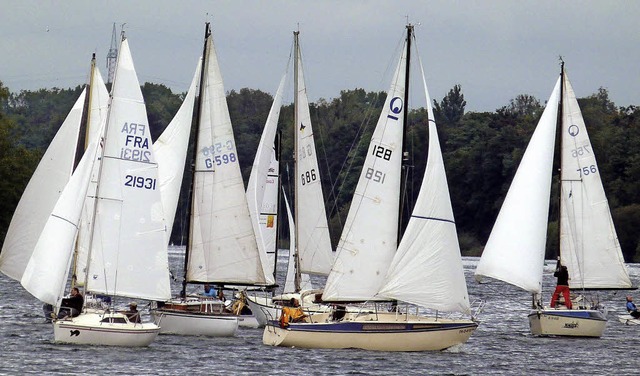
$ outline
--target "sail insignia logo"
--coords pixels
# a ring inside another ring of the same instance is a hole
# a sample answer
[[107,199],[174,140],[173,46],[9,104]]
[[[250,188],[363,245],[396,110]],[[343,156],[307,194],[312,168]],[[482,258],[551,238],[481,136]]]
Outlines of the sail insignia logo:
[[[389,109],[393,114],[398,115],[402,112],[403,108],[403,102],[402,98],[398,97],[393,97],[395,98],[392,98],[389,105]],[[398,120],[398,117],[390,114],[387,117],[394,120]]]

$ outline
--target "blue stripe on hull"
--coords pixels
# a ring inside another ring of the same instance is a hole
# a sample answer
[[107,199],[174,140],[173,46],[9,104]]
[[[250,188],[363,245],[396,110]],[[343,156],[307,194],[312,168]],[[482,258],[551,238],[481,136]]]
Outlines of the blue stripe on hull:
[[[455,330],[469,328],[473,330],[479,326],[475,323],[466,323],[462,324],[458,323],[406,323],[366,322],[359,322],[345,321],[347,322],[329,323],[320,323],[316,324],[312,323],[291,323],[287,328],[288,330],[304,332],[325,332],[348,333],[358,333],[362,332],[375,333],[418,332],[423,332],[447,330]],[[278,321],[272,320],[267,323],[268,326],[279,327]]]

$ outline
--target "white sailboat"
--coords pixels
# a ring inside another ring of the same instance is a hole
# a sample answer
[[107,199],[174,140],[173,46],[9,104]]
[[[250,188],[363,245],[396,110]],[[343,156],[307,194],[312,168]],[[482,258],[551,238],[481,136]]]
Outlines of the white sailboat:
[[[542,281],[556,129],[558,118],[561,141],[560,252],[561,263],[568,267],[570,277],[569,284],[571,289],[623,289],[632,287],[617,238],[592,147],[576,98],[565,71],[563,62],[560,76],[518,168],[476,270],[476,280],[489,277],[509,283],[532,293],[534,305],[529,316],[531,332],[535,335],[550,335],[592,337],[601,337],[606,327],[606,314],[596,301],[585,301],[574,303],[572,309],[545,307],[541,301]],[[560,101],[561,116],[557,116]]]
[[[164,217],[157,182],[157,167],[151,147],[151,140],[145,106],[127,41],[124,37],[121,45],[107,118],[100,139],[91,143],[71,179],[64,189],[44,227],[22,277],[21,282],[27,290],[44,302],[59,306],[67,277],[85,205],[85,200],[90,188],[95,163],[100,163],[94,195],[93,213],[90,222],[88,260],[82,283],[86,293],[150,300],[165,299],[170,296],[169,277]],[[54,337],[57,342],[81,344],[128,346],[147,346],[156,338],[160,328],[152,323],[137,323],[130,321],[125,314],[111,309],[89,309],[85,308],[79,316],[60,319],[54,322]]]
[[[290,240],[290,256],[289,267],[292,272],[293,286],[285,285],[284,293],[273,297],[254,295],[245,296],[249,305],[262,327],[268,320],[276,317],[278,310],[292,298],[299,300],[305,309],[315,311],[327,311],[327,306],[315,304],[315,297],[320,291],[304,288],[310,286],[309,274],[328,275],[333,259],[321,181],[309,108],[309,104],[304,77],[298,31],[294,35],[294,143],[295,153],[294,158],[295,194],[294,211],[295,219],[289,221],[291,233]],[[278,115],[274,108],[279,111],[284,83],[284,77],[279,86],[256,157],[268,158],[266,147],[273,144]]]
[[189,226],[189,238],[185,258],[185,271],[181,296],[161,304],[152,311],[155,321],[163,328],[161,333],[213,336],[231,336],[235,334],[240,320],[255,322],[255,316],[232,313],[222,300],[197,295],[188,297],[186,289],[187,284],[210,284],[219,289],[229,286],[268,285],[273,283],[264,269],[267,255],[260,252],[249,210],[242,177],[222,79],[210,29],[207,22],[199,90],[195,153],[190,205]]
[[409,60],[414,27],[408,24],[405,45],[374,133],[338,247],[338,255],[329,275],[322,298],[326,302],[343,305],[356,302],[373,302],[401,300],[439,313],[429,317],[417,309],[412,314],[406,306],[406,310],[383,311],[379,310],[355,312],[351,310],[309,315],[304,322],[292,322],[283,327],[276,321],[269,321],[263,333],[263,343],[269,345],[311,348],[356,348],[385,351],[413,351],[442,350],[465,342],[478,325],[474,320],[464,318],[444,317],[441,312],[454,312],[471,313],[453,216],[436,129],[425,84],[426,101],[429,114],[429,152],[427,166],[419,197],[402,240],[398,246],[398,225],[401,184],[401,168],[403,149],[403,128],[406,123]]

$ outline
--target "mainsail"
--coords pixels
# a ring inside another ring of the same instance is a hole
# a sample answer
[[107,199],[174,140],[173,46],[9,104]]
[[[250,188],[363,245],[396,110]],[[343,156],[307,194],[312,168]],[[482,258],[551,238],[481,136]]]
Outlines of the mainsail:
[[595,289],[612,288],[631,288],[632,286],[626,267],[601,180],[600,173],[580,109],[566,72],[564,72],[561,133],[562,143],[561,195],[560,206],[561,217],[560,222],[560,252],[562,263],[567,266],[570,274],[570,287]]
[[400,186],[404,123],[403,112],[407,110],[405,98],[406,52],[405,48],[399,61],[379,119],[371,139],[369,150],[367,154],[338,246],[336,259],[328,278],[323,294],[323,300],[332,301],[365,301],[373,299],[381,286],[397,247]]
[[145,105],[127,41],[123,39],[119,53],[107,123],[105,129],[104,147],[101,159],[96,201],[86,289],[91,292],[153,300],[165,300],[171,297],[167,252],[166,229],[158,183],[158,169],[153,150]]

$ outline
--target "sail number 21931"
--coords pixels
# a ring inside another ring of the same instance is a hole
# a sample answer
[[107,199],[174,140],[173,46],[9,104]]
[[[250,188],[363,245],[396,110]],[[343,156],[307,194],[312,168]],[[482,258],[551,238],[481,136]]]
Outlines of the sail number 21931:
[[156,178],[146,178],[141,176],[125,175],[125,186],[136,188],[140,188],[152,190],[156,189]]

